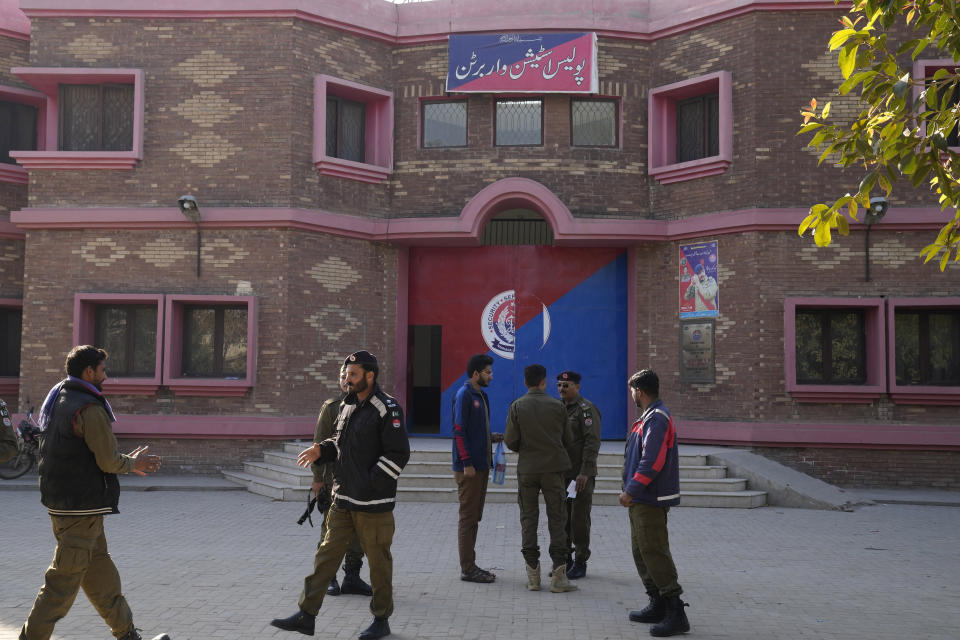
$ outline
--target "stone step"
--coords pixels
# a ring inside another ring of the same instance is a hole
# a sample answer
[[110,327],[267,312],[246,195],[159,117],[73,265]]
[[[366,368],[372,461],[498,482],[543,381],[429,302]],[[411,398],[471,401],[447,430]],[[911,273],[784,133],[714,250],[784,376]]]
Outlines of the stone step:
[[[296,464],[297,454],[311,444],[306,441],[283,442],[282,448],[264,452],[262,461],[245,461],[243,471],[223,472],[226,478],[245,487],[253,493],[283,501],[306,501],[313,475]],[[726,478],[726,467],[708,464],[706,455],[694,454],[686,455],[680,452],[682,506],[730,508],[755,508],[766,504],[765,492],[748,490],[746,479]],[[450,452],[442,442],[432,441],[422,448],[413,440],[411,457],[398,484],[398,501],[457,502],[457,492],[452,476]],[[623,454],[608,452],[598,455],[598,474],[593,504],[617,506],[620,492]],[[504,485],[488,484],[487,501],[501,503],[516,502],[516,452],[507,452],[508,474]]]

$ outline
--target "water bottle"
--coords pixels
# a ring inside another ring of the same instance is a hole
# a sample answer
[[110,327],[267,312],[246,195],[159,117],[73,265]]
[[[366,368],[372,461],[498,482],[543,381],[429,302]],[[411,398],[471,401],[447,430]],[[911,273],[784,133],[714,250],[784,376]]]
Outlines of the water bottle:
[[494,463],[493,482],[501,485],[505,483],[506,459],[502,443],[498,443],[494,456]]

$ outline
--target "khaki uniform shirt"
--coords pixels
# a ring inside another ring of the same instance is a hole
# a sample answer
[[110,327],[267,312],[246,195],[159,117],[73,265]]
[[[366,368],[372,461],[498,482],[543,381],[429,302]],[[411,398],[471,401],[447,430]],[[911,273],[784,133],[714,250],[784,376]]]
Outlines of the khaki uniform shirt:
[[597,459],[601,442],[601,415],[598,409],[589,401],[579,395],[571,403],[566,405],[567,418],[571,429],[573,441],[572,446],[567,449],[571,462],[571,467],[566,476],[569,480],[579,475],[593,477],[597,476]]
[[517,468],[517,474],[528,473],[566,472],[571,466],[567,450],[572,444],[572,436],[565,409],[562,403],[538,388],[533,388],[513,402],[509,408],[504,437],[504,442],[510,449],[519,453]]
[[94,455],[99,468],[106,473],[120,474],[129,473],[134,469],[135,462],[134,458],[121,453],[106,411],[101,407],[94,404],[81,410],[77,415],[74,425],[74,431],[76,435],[83,438],[86,445]]
[[[341,396],[326,400],[323,404],[319,414],[313,442],[319,443],[334,436],[336,421],[341,404]],[[333,463],[321,465],[311,465],[311,467],[315,482],[322,482],[328,490],[332,485]]]

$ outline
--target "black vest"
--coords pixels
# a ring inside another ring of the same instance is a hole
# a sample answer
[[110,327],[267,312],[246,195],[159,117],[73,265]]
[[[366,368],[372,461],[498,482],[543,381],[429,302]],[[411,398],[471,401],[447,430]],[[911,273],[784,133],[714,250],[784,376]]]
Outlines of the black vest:
[[91,405],[105,407],[105,400],[93,394],[82,385],[68,380],[64,382],[55,405],[47,428],[41,437],[39,472],[40,478],[41,501],[51,515],[66,516],[82,516],[118,513],[119,483],[115,474],[103,472],[98,466],[94,455],[83,439],[74,433],[73,425],[78,412]]

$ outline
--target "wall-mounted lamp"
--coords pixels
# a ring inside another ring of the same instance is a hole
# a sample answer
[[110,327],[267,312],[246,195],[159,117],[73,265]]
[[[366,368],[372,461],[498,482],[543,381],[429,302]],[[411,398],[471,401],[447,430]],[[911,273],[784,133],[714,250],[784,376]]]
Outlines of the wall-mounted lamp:
[[882,219],[888,211],[889,205],[887,198],[881,196],[879,197],[874,197],[870,199],[870,207],[865,211],[864,218],[864,222],[867,226],[865,237],[865,281],[870,282],[870,256],[869,258],[870,243],[869,239],[871,227]]
[[178,203],[179,208],[183,216],[196,225],[196,236],[197,240],[196,259],[196,274],[199,279],[201,267],[201,234],[200,225],[201,217],[197,199],[191,195],[184,195],[179,198]]

